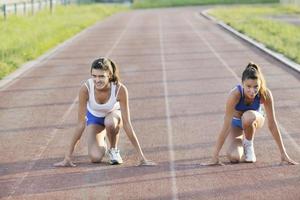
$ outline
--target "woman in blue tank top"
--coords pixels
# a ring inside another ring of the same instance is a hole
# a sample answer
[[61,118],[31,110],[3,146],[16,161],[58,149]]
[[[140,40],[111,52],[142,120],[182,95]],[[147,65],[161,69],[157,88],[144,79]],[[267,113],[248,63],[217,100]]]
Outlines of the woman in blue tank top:
[[219,153],[227,137],[229,136],[230,144],[227,154],[229,161],[235,163],[243,161],[248,162],[256,162],[256,157],[254,152],[253,141],[256,130],[263,126],[265,118],[261,105],[263,104],[266,115],[268,119],[268,127],[279,148],[281,155],[281,161],[290,164],[299,164],[290,158],[286,152],[282,139],[281,134],[276,121],[274,110],[274,106],[272,94],[270,90],[266,86],[264,78],[259,66],[249,62],[242,75],[242,84],[237,86],[231,90],[227,100],[223,126],[218,137],[212,159],[209,165],[223,165],[219,160]]
[[[156,165],[153,162],[146,159],[143,153],[130,120],[130,113],[128,105],[128,92],[126,87],[119,80],[118,69],[114,62],[106,58],[100,58],[95,60],[92,64],[90,73],[92,77],[83,84],[80,89],[79,96],[78,121],[63,161],[62,161],[53,165],[56,166],[75,166],[71,159],[71,156],[74,150],[76,144],[80,139],[85,128],[87,133],[88,153],[91,162],[96,163],[101,162],[106,153],[108,153],[111,164],[119,164],[123,163],[117,144],[119,139],[119,132],[122,127],[124,128],[126,134],[137,151],[140,158],[140,165]],[[107,141],[109,141],[110,147],[107,152]]]

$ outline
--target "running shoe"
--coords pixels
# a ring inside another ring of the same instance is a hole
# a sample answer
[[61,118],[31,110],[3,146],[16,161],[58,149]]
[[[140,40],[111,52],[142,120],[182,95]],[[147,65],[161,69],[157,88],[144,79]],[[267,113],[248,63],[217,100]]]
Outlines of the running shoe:
[[253,163],[256,162],[256,158],[254,150],[253,142],[248,140],[244,139],[243,143],[244,151],[245,158],[245,162]]
[[123,162],[123,161],[120,155],[120,151],[119,149],[111,148],[108,152],[110,159],[110,163],[113,165],[122,164]]

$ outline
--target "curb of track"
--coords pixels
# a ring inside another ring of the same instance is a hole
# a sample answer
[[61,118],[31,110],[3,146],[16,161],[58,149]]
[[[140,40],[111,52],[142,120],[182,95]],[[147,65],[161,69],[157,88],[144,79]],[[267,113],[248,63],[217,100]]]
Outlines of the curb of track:
[[284,64],[288,67],[299,73],[300,73],[300,65],[295,62],[292,61],[283,55],[267,48],[264,44],[260,43],[249,37],[239,32],[230,26],[226,24],[222,21],[220,21],[208,14],[209,9],[206,10],[202,11],[200,14],[206,18],[214,22],[223,28],[228,31],[245,41],[252,45],[261,50],[272,57]]

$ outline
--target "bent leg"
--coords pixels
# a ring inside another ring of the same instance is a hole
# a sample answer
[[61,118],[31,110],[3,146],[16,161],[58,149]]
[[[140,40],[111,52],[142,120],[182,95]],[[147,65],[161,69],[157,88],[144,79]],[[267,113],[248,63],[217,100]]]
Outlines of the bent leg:
[[255,132],[257,128],[261,128],[263,126],[264,122],[264,118],[262,114],[256,111],[249,110],[244,113],[243,112],[242,119],[242,124],[244,131],[246,140],[253,140]]
[[231,131],[228,138],[230,143],[229,147],[227,151],[227,158],[228,158],[230,162],[235,163],[241,162],[243,154],[243,144],[242,146],[243,133],[242,129],[241,129],[237,127],[231,126]]
[[87,126],[87,134],[88,150],[88,154],[91,161],[91,162],[96,163],[101,162],[101,161],[105,154],[107,149],[107,146],[105,140],[105,135],[104,127],[100,125],[92,124],[91,124]]
[[107,133],[110,143],[110,150],[109,148],[108,154],[110,157],[110,163],[114,165],[117,164],[122,164],[123,162],[121,155],[120,157],[120,152],[117,146],[119,138],[119,134],[122,123],[121,116],[121,112],[118,110],[117,110],[110,113],[105,117],[105,121],[104,122]]
[[104,120],[105,127],[110,144],[110,148],[117,148],[118,141],[119,139],[119,135],[120,129],[122,125],[121,114],[120,110],[116,110],[110,113],[105,117],[105,122]]
[[242,114],[242,123],[244,131],[245,136],[243,142],[244,151],[245,159],[246,162],[252,162],[250,163],[256,162],[256,158],[254,148],[253,141],[256,130],[258,128],[262,127],[264,122],[264,118],[262,114],[256,111],[249,110]]

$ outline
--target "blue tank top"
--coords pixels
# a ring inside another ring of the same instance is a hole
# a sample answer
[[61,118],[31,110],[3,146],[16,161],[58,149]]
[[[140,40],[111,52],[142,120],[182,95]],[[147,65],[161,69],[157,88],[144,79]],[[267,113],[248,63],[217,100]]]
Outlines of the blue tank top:
[[248,105],[245,105],[244,100],[245,98],[242,86],[241,85],[237,85],[237,87],[241,95],[241,97],[238,103],[239,104],[236,104],[235,108],[237,111],[241,111],[244,112],[250,110],[260,111],[261,107],[260,102],[260,98],[259,94],[256,95],[254,100],[252,104]]

